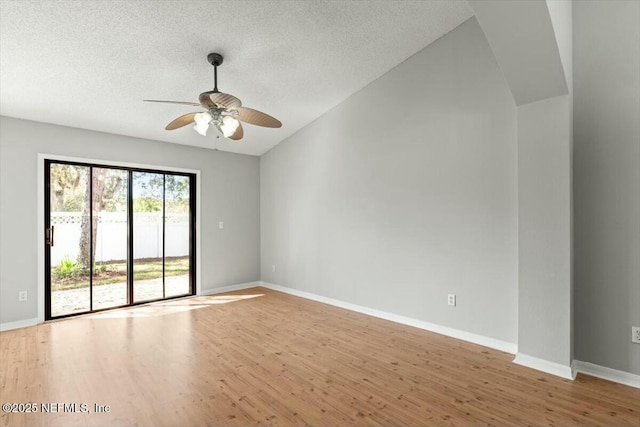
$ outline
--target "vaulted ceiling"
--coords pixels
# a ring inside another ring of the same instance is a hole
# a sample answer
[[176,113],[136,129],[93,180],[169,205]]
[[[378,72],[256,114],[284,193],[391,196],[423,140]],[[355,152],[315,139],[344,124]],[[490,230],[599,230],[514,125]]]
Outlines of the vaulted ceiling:
[[[156,140],[255,155],[262,154],[368,84],[469,18],[473,13],[467,1],[349,1],[345,0],[283,1],[11,1],[1,0],[0,5],[0,115]],[[189,106],[145,103],[142,99],[160,99],[197,102],[198,94],[213,88],[213,67],[205,60],[210,51],[224,54],[224,62],[218,70],[219,90],[237,96],[245,105],[271,114],[283,122],[281,129],[268,129],[247,125],[243,141],[232,141],[220,138],[212,131],[205,137],[198,135],[190,126],[169,132],[164,130],[165,125],[178,116],[199,109]],[[384,126],[384,110],[393,107],[380,98],[380,117],[374,120]]]

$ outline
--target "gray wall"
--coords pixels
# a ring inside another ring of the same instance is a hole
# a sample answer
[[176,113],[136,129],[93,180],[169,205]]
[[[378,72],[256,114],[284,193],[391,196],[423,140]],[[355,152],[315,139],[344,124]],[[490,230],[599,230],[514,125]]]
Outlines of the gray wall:
[[640,1],[580,1],[573,4],[574,46],[574,135],[575,279],[574,299],[575,309],[575,358],[580,360],[640,375],[640,345],[631,343],[631,326],[640,326],[640,51]]
[[564,95],[524,105],[518,107],[518,194],[519,261],[518,353],[564,365],[569,376],[571,361],[571,185],[570,96]]
[[515,362],[551,372],[571,378],[572,340],[572,218],[571,153],[572,147],[571,44],[572,26],[571,1],[509,1],[489,0],[470,2],[485,33],[512,92],[518,108],[518,256],[519,276],[518,327],[518,353]]
[[[37,277],[36,260],[38,248],[36,244],[37,216],[37,153],[55,154],[76,157],[193,169],[201,170],[201,216],[198,220],[201,227],[201,242],[202,290],[255,281],[260,279],[259,234],[259,161],[257,157],[240,155],[103,133],[0,117],[0,323],[36,318],[37,314]],[[29,302],[17,302],[18,290],[28,290]],[[218,221],[226,222],[223,230],[218,229]]]
[[[516,110],[513,99],[477,21],[472,18],[359,92],[261,157],[261,236],[262,280],[277,284],[510,342],[517,343],[517,189]],[[447,307],[447,293],[458,295],[458,307]]]

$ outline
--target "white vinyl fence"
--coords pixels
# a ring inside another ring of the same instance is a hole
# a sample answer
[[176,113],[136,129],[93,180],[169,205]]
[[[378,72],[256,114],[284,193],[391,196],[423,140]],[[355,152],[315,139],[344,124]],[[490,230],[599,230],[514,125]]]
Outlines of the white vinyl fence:
[[[96,262],[127,260],[127,214],[119,212],[100,212],[98,221],[96,243]],[[51,225],[55,226],[54,245],[51,249],[51,265],[55,266],[66,257],[73,261],[77,260],[81,230],[82,214],[78,212],[51,212]],[[144,213],[135,212],[134,217],[134,258],[162,258],[162,212]],[[188,256],[189,252],[189,214],[167,214],[165,226],[165,241],[166,257]]]

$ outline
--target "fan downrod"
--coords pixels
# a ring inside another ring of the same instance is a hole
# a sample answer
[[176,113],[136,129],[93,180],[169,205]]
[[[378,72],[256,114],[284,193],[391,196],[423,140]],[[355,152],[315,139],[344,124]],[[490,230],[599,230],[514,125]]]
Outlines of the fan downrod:
[[223,62],[223,57],[221,54],[215,53],[209,53],[207,57],[208,62],[215,67],[220,66]]
[[214,87],[213,92],[215,93],[219,93],[217,86],[217,67],[222,64],[223,60],[223,58],[221,54],[215,53],[212,53],[208,54],[207,59],[210,64],[214,66]]

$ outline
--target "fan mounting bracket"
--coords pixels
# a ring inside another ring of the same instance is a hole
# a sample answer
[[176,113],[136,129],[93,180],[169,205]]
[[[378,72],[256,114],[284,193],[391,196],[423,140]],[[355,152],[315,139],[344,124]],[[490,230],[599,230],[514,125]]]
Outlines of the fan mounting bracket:
[[207,57],[208,62],[215,67],[220,66],[223,62],[223,57],[221,54],[217,53],[209,53]]

